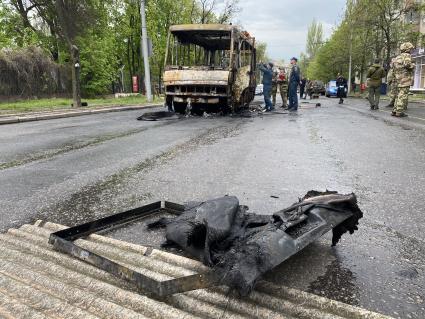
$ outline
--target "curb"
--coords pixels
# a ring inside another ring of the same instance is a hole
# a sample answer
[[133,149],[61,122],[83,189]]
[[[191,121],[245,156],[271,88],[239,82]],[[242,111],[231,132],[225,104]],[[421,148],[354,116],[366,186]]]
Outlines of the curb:
[[[408,125],[417,129],[425,130],[422,122],[418,121],[415,121],[416,117],[413,116],[407,117],[408,120],[396,118],[390,116],[389,112],[384,111],[380,110],[377,112],[372,113],[368,108],[362,108],[351,105],[343,104],[342,107],[349,110],[358,112],[359,113],[365,115],[371,116],[377,119],[382,119],[385,121],[392,122],[390,123],[401,125]],[[423,119],[419,120],[423,121]],[[381,116],[378,115],[380,114]]]
[[[425,106],[425,97],[424,100],[409,100],[409,104],[419,104],[421,106]],[[363,96],[349,96],[348,99],[357,99],[364,100],[368,101],[367,96],[361,97]],[[381,100],[389,101],[389,100],[388,96],[385,95],[381,95]]]
[[150,104],[152,105],[138,106],[117,107],[111,108],[103,108],[90,110],[76,111],[67,112],[61,113],[51,113],[32,115],[24,115],[20,116],[14,115],[9,117],[5,116],[2,119],[0,116],[0,125],[12,124],[23,123],[33,121],[38,121],[56,119],[73,117],[106,113],[119,112],[126,111],[147,109],[159,107],[163,106],[163,104]]

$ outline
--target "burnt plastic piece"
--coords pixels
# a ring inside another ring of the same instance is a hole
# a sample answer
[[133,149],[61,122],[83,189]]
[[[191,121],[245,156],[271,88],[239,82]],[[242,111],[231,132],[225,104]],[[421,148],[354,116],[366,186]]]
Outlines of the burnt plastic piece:
[[[353,232],[357,229],[358,221],[362,216],[354,194],[342,195],[332,192],[322,193],[311,191],[299,202],[270,216],[248,213],[248,207],[239,205],[237,197],[226,197],[201,203],[192,203],[185,206],[169,202],[158,202],[51,234],[49,241],[56,249],[88,263],[132,283],[143,293],[149,293],[159,298],[182,292],[225,284],[236,290],[242,295],[248,295],[261,275],[278,265],[333,228],[333,244],[337,243],[344,232]],[[213,268],[210,272],[164,281],[158,281],[78,246],[74,241],[100,231],[107,230],[154,215],[163,212],[175,215],[175,218],[163,218],[149,226],[154,227],[167,227],[166,237],[168,242],[176,244]]]
[[327,192],[323,193],[311,191],[299,202],[270,216],[248,213],[248,207],[240,206],[237,197],[225,197],[205,202],[193,207],[188,208],[185,212],[176,218],[162,219],[150,225],[151,228],[162,226],[166,226],[166,233],[167,245],[174,243],[223,275],[222,283],[236,290],[243,296],[248,295],[261,275],[272,269],[332,229],[334,230],[333,245],[337,243],[343,233],[348,231],[352,233],[357,227],[358,221],[362,216],[354,194],[342,195],[335,192]]
[[114,228],[160,213],[165,213],[177,215],[181,214],[184,210],[184,206],[170,202],[156,202],[151,204],[122,213],[114,215],[57,232],[50,235],[49,242],[59,251],[74,257],[103,270],[117,277],[125,280],[133,284],[143,293],[149,293],[159,298],[174,294],[197,289],[206,288],[220,284],[221,277],[217,273],[212,271],[205,273],[188,276],[165,281],[158,281],[110,260],[107,258],[80,247],[74,243],[75,240],[86,237],[97,232]]
[[142,121],[149,121],[168,120],[179,119],[182,117],[173,112],[163,111],[159,111],[157,112],[147,112],[137,118],[137,120]]

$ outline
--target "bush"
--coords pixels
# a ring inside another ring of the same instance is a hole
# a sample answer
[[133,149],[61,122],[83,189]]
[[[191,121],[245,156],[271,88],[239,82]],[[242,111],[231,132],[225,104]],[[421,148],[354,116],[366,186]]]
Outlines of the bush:
[[41,49],[30,45],[29,47],[16,49],[6,49],[0,50],[0,95],[7,96],[31,97],[34,96],[46,96],[71,92],[71,84],[69,67],[57,64]]

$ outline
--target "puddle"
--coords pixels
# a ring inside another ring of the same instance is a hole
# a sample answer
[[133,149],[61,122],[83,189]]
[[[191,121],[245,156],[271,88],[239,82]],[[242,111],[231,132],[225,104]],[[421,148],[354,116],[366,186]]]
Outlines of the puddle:
[[327,266],[325,274],[320,276],[309,285],[308,292],[334,300],[354,305],[359,305],[359,289],[356,285],[356,278],[352,271],[342,266],[339,260],[334,260],[331,264]]

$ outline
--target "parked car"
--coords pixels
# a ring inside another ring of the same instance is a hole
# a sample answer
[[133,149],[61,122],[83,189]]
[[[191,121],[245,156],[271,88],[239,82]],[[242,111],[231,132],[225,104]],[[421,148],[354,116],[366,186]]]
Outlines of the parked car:
[[315,82],[315,86],[317,86],[317,92],[321,94],[321,95],[325,95],[326,93],[326,87],[324,83],[322,81],[316,80]]
[[[338,89],[336,84],[336,80],[331,80],[333,81],[329,81],[326,87],[326,97],[337,97],[338,93],[337,95]],[[343,98],[347,98],[347,89],[345,89]]]
[[263,84],[260,84],[256,86],[255,95],[263,95]]
[[337,91],[336,80],[333,80],[329,81],[326,87],[326,97],[336,97],[337,95]]

